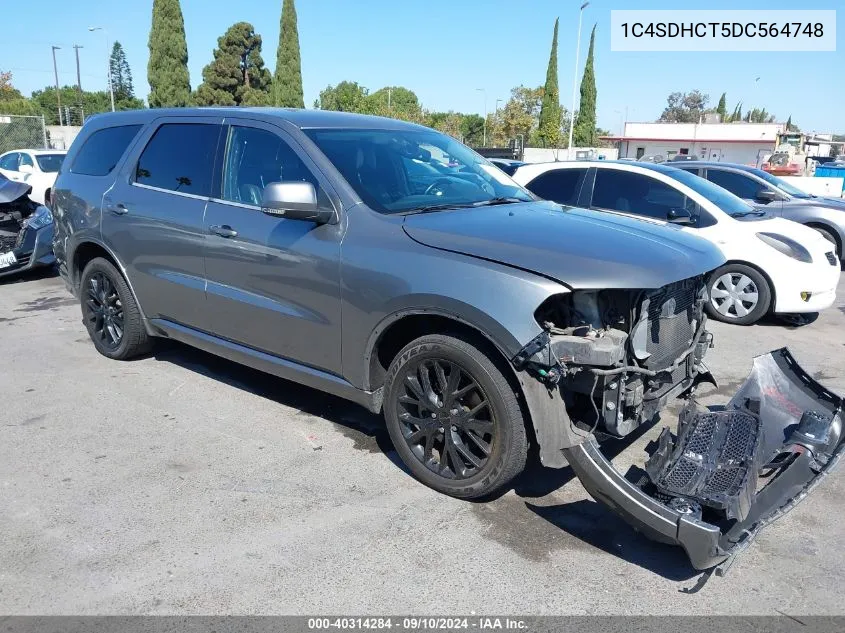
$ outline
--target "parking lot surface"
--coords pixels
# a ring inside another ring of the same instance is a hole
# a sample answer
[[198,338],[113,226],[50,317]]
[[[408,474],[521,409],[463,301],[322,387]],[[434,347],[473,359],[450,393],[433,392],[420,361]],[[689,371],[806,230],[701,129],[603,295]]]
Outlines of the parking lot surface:
[[[841,588],[845,579],[845,470],[839,469],[793,512],[764,532],[723,579],[714,577],[696,594],[683,593],[698,577],[680,550],[649,542],[588,496],[571,471],[532,467],[509,492],[489,503],[462,502],[435,493],[407,475],[391,447],[380,418],[352,404],[173,343],[162,343],[151,356],[132,362],[115,362],[98,355],[88,340],[77,304],[57,277],[42,275],[0,283],[0,344],[3,364],[0,424],[0,614],[471,614],[843,614]],[[707,360],[721,387],[701,389],[704,404],[725,403],[750,371],[752,356],[787,345],[805,369],[829,388],[845,394],[845,277],[836,304],[808,326],[794,327],[775,320],[747,328],[710,323],[717,341]],[[661,429],[662,423],[636,438],[610,447],[620,471],[644,460],[643,448]],[[674,426],[678,405],[663,413],[664,422]]]

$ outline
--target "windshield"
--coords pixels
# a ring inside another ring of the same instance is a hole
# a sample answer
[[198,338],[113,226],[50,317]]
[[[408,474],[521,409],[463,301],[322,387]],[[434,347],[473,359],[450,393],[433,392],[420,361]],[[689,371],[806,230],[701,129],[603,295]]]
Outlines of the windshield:
[[720,209],[733,217],[740,217],[752,215],[765,215],[764,211],[759,211],[735,195],[703,178],[681,169],[673,169],[663,173],[686,185],[713,203]]
[[64,160],[65,156],[64,154],[37,154],[35,157],[40,169],[42,172],[53,173],[58,172]]
[[429,211],[512,202],[530,201],[534,198],[499,169],[456,140],[437,132],[425,130],[312,129],[304,131],[330,160],[365,203],[376,211],[387,214]]
[[795,198],[808,198],[812,197],[811,195],[766,172],[762,170],[754,170],[753,173],[784,192]]

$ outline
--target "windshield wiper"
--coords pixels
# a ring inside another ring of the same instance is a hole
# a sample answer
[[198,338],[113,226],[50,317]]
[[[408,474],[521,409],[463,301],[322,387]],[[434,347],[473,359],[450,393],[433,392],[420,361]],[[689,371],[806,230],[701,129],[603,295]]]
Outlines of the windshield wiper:
[[519,198],[513,197],[498,197],[487,200],[485,200],[473,203],[471,206],[475,207],[488,206],[517,203],[528,202],[528,200],[523,200]]
[[454,209],[467,208],[468,204],[446,203],[439,204],[434,204],[411,208],[401,212],[402,215],[409,215],[413,214],[434,212]]
[[746,211],[748,212],[743,212],[731,214],[731,217],[736,218],[751,216],[762,216],[767,215],[767,211]]

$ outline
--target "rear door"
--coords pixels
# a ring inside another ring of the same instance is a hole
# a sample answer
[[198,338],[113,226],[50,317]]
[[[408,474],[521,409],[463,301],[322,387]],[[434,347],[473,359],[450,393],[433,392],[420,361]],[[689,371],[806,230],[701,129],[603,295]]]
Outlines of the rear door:
[[221,185],[208,205],[205,218],[208,311],[213,332],[222,338],[290,360],[336,374],[341,374],[340,251],[342,224],[318,225],[312,222],[265,215],[260,208],[263,188],[272,181],[309,181],[316,187],[320,204],[333,208],[331,188],[299,144],[280,128],[263,122],[227,117],[221,175]]
[[205,297],[204,245],[203,216],[211,194],[215,160],[222,129],[220,117],[166,117],[157,120],[147,128],[123,168],[115,186],[103,196],[103,237],[122,260],[142,308],[148,318],[166,320],[205,331],[211,328]]

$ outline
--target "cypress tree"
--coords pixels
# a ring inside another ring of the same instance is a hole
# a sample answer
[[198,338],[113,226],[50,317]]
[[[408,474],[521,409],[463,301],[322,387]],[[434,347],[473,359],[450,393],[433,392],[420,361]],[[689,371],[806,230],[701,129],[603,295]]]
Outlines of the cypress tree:
[[547,72],[539,121],[538,134],[545,147],[555,147],[559,146],[561,127],[561,109],[559,97],[557,53],[558,43],[558,31],[559,19],[556,19],[554,27],[553,40]]
[[301,64],[296,12],[293,0],[283,0],[280,24],[280,32],[275,71],[273,79],[273,104],[278,107],[304,108],[304,101],[302,83]]
[[179,0],[153,0],[152,24],[149,37],[148,83],[151,89],[148,99],[150,108],[161,107],[186,106],[191,103],[191,92],[188,65],[188,56],[183,17]]
[[597,141],[596,126],[596,90],[594,70],[594,45],[596,26],[594,25],[591,35],[587,58],[580,88],[580,103],[573,133],[575,147],[594,147]]
[[726,93],[722,93],[716,111],[720,118],[720,122],[727,122],[726,97]]

